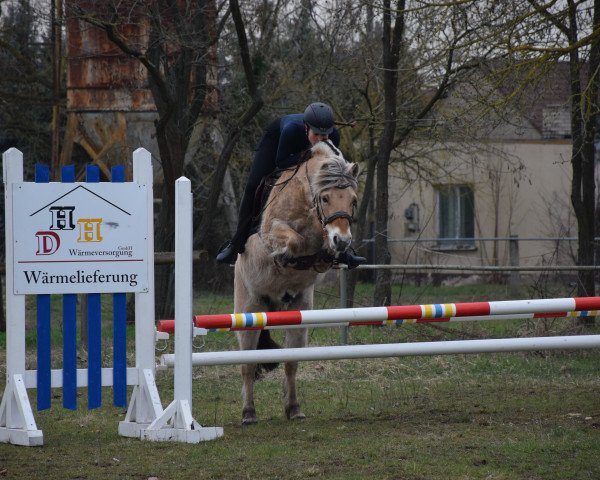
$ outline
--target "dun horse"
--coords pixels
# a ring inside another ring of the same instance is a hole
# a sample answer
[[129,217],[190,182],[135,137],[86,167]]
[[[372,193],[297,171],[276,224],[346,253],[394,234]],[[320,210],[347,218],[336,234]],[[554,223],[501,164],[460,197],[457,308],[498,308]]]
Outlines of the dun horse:
[[[339,254],[348,250],[352,239],[351,230],[352,214],[357,202],[357,183],[358,165],[347,163],[340,152],[332,144],[320,142],[307,152],[307,159],[296,167],[283,172],[272,188],[263,211],[259,231],[248,239],[244,253],[239,256],[235,265],[234,298],[234,312],[255,312],[312,309],[314,288],[318,276],[331,268]],[[285,368],[286,379],[284,384],[285,412],[288,419],[301,419],[305,417],[300,408],[296,393],[297,362],[286,362]],[[242,424],[257,423],[253,392],[257,365],[242,365],[243,396]],[[272,348],[277,345],[270,339],[268,330],[237,332],[240,349]],[[287,329],[284,347],[305,347],[307,342],[307,329]]]

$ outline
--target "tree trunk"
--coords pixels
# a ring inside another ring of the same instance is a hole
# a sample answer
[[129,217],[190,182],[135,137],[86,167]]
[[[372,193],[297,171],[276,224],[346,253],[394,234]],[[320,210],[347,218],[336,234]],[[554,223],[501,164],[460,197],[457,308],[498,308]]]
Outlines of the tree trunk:
[[[155,306],[157,319],[173,318],[174,312],[174,266],[170,264],[155,266]],[[174,251],[175,237],[175,206],[170,196],[165,192],[163,192],[161,205],[155,227],[155,251],[160,252],[170,252]]]
[[[388,161],[380,161],[377,170],[377,185],[375,219],[376,230],[375,239],[375,262],[379,265],[386,265],[390,264],[391,257],[388,247],[388,205],[389,200],[388,189]],[[377,269],[374,296],[374,306],[391,305],[391,270],[387,269]]]
[[[364,189],[362,193],[357,215],[356,227],[353,231],[353,236],[356,240],[355,243],[358,253],[368,258],[367,249],[371,247],[362,243],[368,234],[367,228],[369,207],[372,203],[374,188],[374,178],[377,158],[375,152],[375,135],[373,123],[371,121],[368,127],[369,150],[368,151],[367,172]],[[348,307],[355,307],[354,299],[356,288],[359,276],[359,271],[354,270],[349,272],[347,286],[347,301]],[[365,33],[366,41],[370,42],[373,37],[374,9],[373,4],[366,4],[366,28]],[[373,116],[374,112],[369,93],[369,82],[361,93],[364,97],[369,109],[371,115]]]
[[[570,54],[571,104],[571,116],[573,144],[572,149],[572,180],[571,199],[578,225],[578,245],[577,264],[581,266],[595,265],[594,250],[595,222],[596,215],[595,182],[595,150],[594,141],[597,128],[595,120],[598,116],[598,68],[600,61],[598,49],[600,45],[596,39],[592,45],[590,61],[590,75],[594,75],[586,88],[582,88],[582,77],[581,64],[577,48],[573,48]],[[579,271],[577,296],[595,296],[595,291],[594,271]],[[570,9],[570,23],[569,38],[572,45],[577,41],[577,28],[575,7],[573,5]],[[597,26],[600,18],[600,0],[595,0],[594,25]]]
[[[361,198],[361,202],[358,210],[357,217],[356,228],[352,236],[360,242],[365,239],[367,232],[367,215],[369,208],[369,204],[372,202],[374,189],[374,180],[376,164],[376,157],[373,153],[368,162],[367,173],[365,185]],[[354,298],[356,287],[358,280],[359,272],[353,269],[348,276],[347,292],[348,306],[353,308],[354,304]],[[363,245],[358,250],[359,254],[366,256],[366,252],[367,246]]]
[[[384,4],[383,35],[383,61],[384,71],[383,75],[384,93],[384,129],[379,144],[377,156],[376,229],[375,241],[376,257],[376,263],[385,265],[390,263],[390,255],[387,242],[388,208],[388,169],[390,156],[393,149],[397,123],[396,111],[399,56],[404,30],[404,16],[405,0],[397,0],[395,12],[390,8],[390,1],[386,0]],[[374,296],[374,305],[390,305],[391,299],[391,271],[382,269],[377,272]],[[392,18],[394,14],[394,26],[392,29]]]
[[237,36],[239,51],[243,66],[249,93],[252,98],[252,102],[229,132],[220,156],[219,156],[213,177],[211,190],[206,203],[206,208],[201,223],[195,233],[195,241],[203,244],[210,233],[210,227],[216,214],[216,210],[224,179],[231,156],[242,131],[252,120],[257,115],[264,103],[261,93],[258,88],[257,81],[252,66],[252,61],[238,0],[230,0],[231,15],[235,25]]

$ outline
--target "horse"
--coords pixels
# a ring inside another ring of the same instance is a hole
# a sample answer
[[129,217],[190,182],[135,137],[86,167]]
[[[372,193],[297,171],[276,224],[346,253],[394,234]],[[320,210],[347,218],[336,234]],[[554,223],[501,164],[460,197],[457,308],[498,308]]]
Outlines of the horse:
[[[238,313],[313,309],[314,286],[319,277],[337,263],[337,256],[349,248],[352,240],[351,225],[357,201],[358,164],[346,162],[341,152],[329,142],[319,142],[305,153],[305,157],[297,166],[283,171],[272,187],[263,208],[258,231],[249,237],[244,252],[239,255],[235,265],[234,284],[234,311]],[[242,383],[242,425],[257,423],[254,399],[254,382],[260,373],[260,365],[248,364],[241,367]],[[306,418],[297,401],[296,386],[297,362],[285,362],[284,399],[286,417],[291,420]],[[270,338],[268,330],[247,330],[236,332],[240,350],[281,347]],[[284,346],[288,348],[303,347],[307,344],[307,329],[286,329]],[[266,369],[276,368],[277,364],[267,364]]]

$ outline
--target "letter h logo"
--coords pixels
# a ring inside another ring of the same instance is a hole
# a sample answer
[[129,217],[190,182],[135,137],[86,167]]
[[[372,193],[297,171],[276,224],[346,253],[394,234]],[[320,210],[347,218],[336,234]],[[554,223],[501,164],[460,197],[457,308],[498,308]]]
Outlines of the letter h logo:
[[76,241],[85,243],[90,242],[101,242],[103,239],[100,232],[100,226],[102,222],[102,218],[82,218],[78,220],[79,228],[79,237]]
[[52,215],[52,225],[50,226],[50,230],[75,230],[75,225],[73,221],[73,212],[76,208],[72,206],[70,207],[56,206],[49,209]]

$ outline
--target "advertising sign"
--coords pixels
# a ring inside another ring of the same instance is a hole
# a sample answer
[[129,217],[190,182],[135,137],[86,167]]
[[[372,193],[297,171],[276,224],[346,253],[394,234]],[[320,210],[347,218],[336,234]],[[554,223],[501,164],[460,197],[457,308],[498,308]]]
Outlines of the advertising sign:
[[147,186],[128,182],[124,183],[18,183],[13,185],[14,279],[14,294],[144,292],[148,290],[148,260],[147,236],[148,232]]

